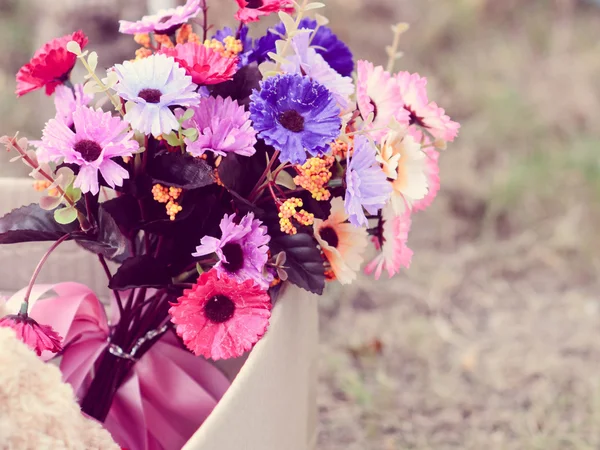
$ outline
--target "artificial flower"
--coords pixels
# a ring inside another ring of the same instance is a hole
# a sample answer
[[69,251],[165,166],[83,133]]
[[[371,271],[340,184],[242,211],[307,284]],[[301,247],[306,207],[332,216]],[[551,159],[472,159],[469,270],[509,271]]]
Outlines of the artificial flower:
[[253,52],[253,41],[249,34],[249,29],[247,25],[242,25],[239,30],[239,33],[229,27],[225,27],[216,32],[213,38],[225,45],[227,43],[226,39],[234,38],[238,39],[241,44],[242,51],[238,53],[239,60],[238,65],[239,67],[248,65],[251,62],[250,59]]
[[237,0],[239,8],[235,16],[235,19],[244,23],[258,21],[261,16],[265,16],[282,11],[289,13],[293,12],[293,1],[289,0]]
[[199,103],[201,95],[196,92],[197,87],[183,69],[173,59],[161,54],[156,54],[144,59],[133,61],[126,61],[122,64],[115,65],[115,70],[119,79],[115,89],[120,96],[128,102],[124,119],[131,124],[132,128],[145,134],[151,134],[156,137],[179,128],[179,123],[170,108],[174,106],[193,106]]
[[192,108],[194,115],[182,124],[184,128],[194,128],[198,130],[198,138],[194,141],[185,139],[188,152],[197,157],[201,156],[207,151],[224,156],[228,153],[234,153],[245,156],[252,156],[256,151],[254,147],[256,143],[256,134],[249,119],[250,113],[245,111],[244,107],[228,97],[224,99],[219,97],[208,97],[201,100],[199,105]]
[[346,111],[350,104],[350,98],[353,94],[355,90],[353,80],[349,77],[343,77],[333,69],[329,65],[319,53],[312,47],[310,42],[311,36],[309,31],[297,33],[291,40],[293,52],[293,54],[285,58],[289,62],[280,67],[287,73],[293,73],[307,76],[311,79],[325,86],[333,95],[338,105],[342,111]]
[[404,102],[404,109],[407,111],[410,125],[422,127],[431,134],[434,138],[449,142],[453,141],[457,135],[460,127],[459,123],[452,121],[445,111],[434,102],[429,101],[426,88],[427,80],[416,73],[412,74],[408,72],[399,72],[395,78]]
[[376,257],[366,266],[365,271],[368,274],[373,274],[375,279],[379,279],[384,269],[390,278],[397,273],[404,267],[409,268],[413,253],[411,249],[407,247],[408,234],[411,226],[411,214],[408,210],[399,215],[395,215],[393,209],[388,205],[382,210],[382,245],[377,237],[374,237],[376,248],[380,251]]
[[[354,69],[354,63],[352,53],[345,43],[341,41],[329,27],[325,26],[318,26],[317,21],[309,18],[305,18],[300,21],[298,28],[300,30],[313,30],[311,37],[311,44],[316,51],[324,58],[328,65],[344,77],[350,77]],[[268,52],[276,52],[276,41],[281,39],[286,33],[284,24],[280,22],[273,29],[269,29],[266,34],[256,42],[255,48],[250,58],[252,60],[256,60],[259,64],[269,59]]]
[[348,218],[344,210],[344,205],[341,198],[334,198],[331,202],[331,212],[327,220],[314,219],[314,234],[336,278],[342,284],[349,284],[356,279],[356,275],[363,261],[363,254],[368,244],[368,235],[366,229],[357,227],[347,222]]
[[225,56],[211,48],[191,42],[180,44],[172,48],[164,47],[158,52],[172,57],[180,66],[184,68],[187,74],[192,77],[192,81],[199,85],[211,85],[221,83],[232,79],[238,68],[238,57],[233,58]]
[[17,315],[10,315],[0,318],[0,327],[12,328],[16,333],[19,340],[23,342],[33,350],[34,350],[39,357],[43,351],[48,351],[56,353],[62,350],[62,338],[49,326],[39,324],[29,316],[19,314]]
[[346,174],[346,182],[345,209],[352,224],[356,226],[368,226],[368,220],[364,213],[363,208],[372,215],[377,214],[389,199],[393,188],[386,178],[385,174],[376,160],[377,149],[367,137],[360,135],[354,139],[354,148],[352,157],[348,156],[348,164]]
[[271,313],[271,302],[268,293],[249,279],[241,283],[225,275],[218,276],[215,269],[201,274],[193,288],[186,291],[170,309],[171,320],[176,326],[176,332],[183,340],[186,347],[196,355],[216,360],[234,358],[251,349],[267,330]]
[[240,220],[239,224],[235,222],[235,214],[229,215],[225,214],[220,223],[221,237],[217,238],[210,236],[203,237],[193,256],[198,257],[215,253],[220,261],[214,266],[218,273],[241,282],[250,279],[263,288],[267,288],[271,280],[262,273],[268,259],[268,244],[270,240],[266,227],[262,226],[262,222],[254,218],[254,213],[249,213]]
[[41,141],[42,155],[50,161],[79,165],[79,172],[74,182],[75,187],[80,188],[82,192],[90,192],[95,195],[99,192],[98,171],[110,187],[122,186],[123,180],[129,178],[129,172],[111,158],[131,156],[138,150],[139,144],[133,138],[133,131],[128,131],[128,124],[118,117],[113,117],[110,113],[82,106],[78,106],[73,114],[75,132],[58,120],[52,119],[46,124]]
[[154,32],[158,34],[171,34],[182,25],[186,23],[192,18],[198,15],[201,10],[201,0],[188,0],[185,5],[167,9],[160,10],[157,14],[145,16],[140,20],[136,22],[132,22],[123,20],[118,21],[120,24],[119,31],[124,34],[133,34]]
[[260,91],[254,90],[251,96],[250,111],[254,127],[265,142],[281,151],[280,161],[301,164],[307,160],[306,151],[315,156],[325,153],[329,148],[329,144],[339,136],[341,127],[340,110],[331,92],[322,85],[298,74],[286,74],[268,78],[260,83]]
[[17,84],[16,93],[18,97],[38,89],[45,88],[46,95],[52,95],[57,87],[62,84],[68,79],[77,59],[76,55],[68,51],[66,47],[68,42],[73,41],[77,42],[82,49],[88,44],[88,37],[81,31],[80,31],[58,38],[52,40],[36,51],[32,59],[18,71],[16,78]]
[[88,106],[94,97],[83,92],[83,85],[79,84],[75,84],[72,89],[64,85],[60,85],[56,87],[54,99],[54,103],[56,111],[55,119],[63,123],[68,127],[73,126],[73,113],[78,106]]
[[[382,141],[380,153],[376,160],[382,164],[393,189],[391,200],[392,205],[396,214],[402,214],[407,208],[411,210],[415,203],[425,198],[429,191],[427,172],[428,157],[422,150],[421,145],[415,139],[411,133],[395,130],[389,132]],[[396,160],[396,163],[390,162]]]
[[428,190],[427,194],[423,199],[415,201],[413,204],[413,210],[423,210],[430,206],[437,195],[440,189],[439,160],[439,152],[431,146],[421,147],[426,156],[426,162],[425,173],[427,180]]
[[380,66],[374,67],[372,63],[360,60],[357,64],[357,103],[361,116],[365,119],[371,114],[373,114],[373,120],[366,128],[371,131],[371,135],[376,139],[381,139],[387,132],[386,130],[393,118],[402,124],[407,124],[409,120],[409,114],[403,107],[403,101],[398,84],[392,76]]

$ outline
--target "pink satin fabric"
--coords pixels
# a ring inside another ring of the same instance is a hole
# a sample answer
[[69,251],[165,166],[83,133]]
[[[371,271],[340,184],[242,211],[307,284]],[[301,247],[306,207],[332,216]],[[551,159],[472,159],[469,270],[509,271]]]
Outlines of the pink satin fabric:
[[[216,368],[204,359],[196,357],[180,346],[173,332],[167,332],[134,366],[128,379],[118,390],[104,425],[119,445],[129,450],[179,450],[208,416],[230,385],[229,380]],[[91,380],[90,371],[108,345],[109,325],[104,308],[94,293],[86,286],[76,283],[61,283],[53,285],[35,286],[31,300],[35,301],[29,314],[40,323],[52,326],[63,338],[64,351],[60,365],[64,381],[71,384],[79,399],[83,396]],[[22,299],[25,294],[23,290],[13,296],[10,302]],[[56,355],[44,351],[42,358],[47,361]]]

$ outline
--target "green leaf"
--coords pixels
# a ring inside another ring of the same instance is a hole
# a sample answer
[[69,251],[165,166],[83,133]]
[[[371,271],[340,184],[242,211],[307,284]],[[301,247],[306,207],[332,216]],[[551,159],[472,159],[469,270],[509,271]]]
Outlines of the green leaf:
[[194,128],[189,128],[191,129],[187,129],[183,130],[181,134],[192,141],[196,141],[196,140],[198,137],[198,130]]
[[182,122],[186,121],[190,119],[194,116],[194,110],[190,108],[191,109],[187,109],[183,115],[179,120]]
[[284,170],[283,170],[278,173],[278,174],[275,181],[278,185],[285,187],[291,190],[296,189],[296,186],[294,182],[293,178],[289,173]]
[[54,211],[54,218],[56,222],[62,225],[69,224],[73,222],[77,219],[77,210],[73,207],[69,206],[69,207],[62,208]]
[[175,147],[179,146],[181,143],[179,139],[179,137],[175,132],[171,132],[171,133],[167,135],[163,135],[169,145]]
[[48,211],[53,210],[59,206],[62,202],[62,198],[59,196],[44,196],[39,199],[39,204],[41,208]]

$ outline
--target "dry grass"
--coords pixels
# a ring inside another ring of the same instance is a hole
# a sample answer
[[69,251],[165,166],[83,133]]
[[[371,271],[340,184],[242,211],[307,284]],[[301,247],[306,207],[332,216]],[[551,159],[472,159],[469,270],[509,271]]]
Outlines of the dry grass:
[[[322,354],[319,396],[321,450],[480,449],[590,450],[600,448],[600,315],[599,290],[600,242],[595,226],[600,216],[600,137],[600,9],[581,0],[328,0],[332,25],[357,53],[358,57],[385,63],[383,48],[389,42],[388,24],[405,20],[413,25],[401,43],[407,55],[397,66],[429,77],[432,96],[464,125],[459,139],[442,158],[442,193],[433,208],[417,216],[410,239],[416,254],[411,269],[394,280],[376,283],[366,277],[347,290],[331,285],[330,295],[322,299]],[[12,79],[0,77],[1,131],[39,128],[41,119],[29,115],[42,96],[34,98],[27,108],[17,109],[5,101],[13,90]],[[0,28],[0,38],[26,43],[27,34]],[[14,62],[27,55],[27,50],[0,62],[14,72]]]

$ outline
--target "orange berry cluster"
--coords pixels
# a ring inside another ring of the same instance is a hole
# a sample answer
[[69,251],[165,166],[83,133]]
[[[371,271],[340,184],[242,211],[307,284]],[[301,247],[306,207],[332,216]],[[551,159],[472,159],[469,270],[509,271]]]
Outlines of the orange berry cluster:
[[182,207],[175,201],[180,197],[182,192],[182,188],[170,187],[165,187],[160,184],[155,184],[152,189],[152,193],[155,201],[161,203],[165,203],[166,212],[172,221],[175,220],[176,215],[182,210]]
[[298,212],[297,208],[301,208],[303,204],[302,200],[298,198],[289,198],[279,206],[279,222],[281,231],[287,234],[294,235],[297,233],[297,228],[292,225],[291,218],[296,219],[301,224],[307,226],[314,224],[314,216],[313,214],[301,209]]
[[299,174],[294,179],[294,183],[305,189],[311,193],[313,198],[319,201],[326,201],[330,199],[331,194],[326,187],[332,176],[330,169],[335,161],[334,156],[310,157],[302,166],[296,166],[296,169]]
[[347,143],[340,140],[335,140],[334,142],[330,144],[331,148],[332,148],[333,156],[338,157],[342,159],[346,159],[348,154],[349,147]]
[[176,35],[176,44],[183,44],[187,42],[191,42],[199,44],[200,42],[200,38],[197,34],[193,32],[192,26],[189,24],[184,24],[178,31]]
[[241,40],[237,39],[232,36],[227,36],[222,43],[216,39],[206,40],[204,43],[205,46],[214,50],[222,55],[226,57],[234,57],[243,51],[243,46]]
[[[42,192],[50,187],[52,183],[50,181],[46,180],[36,180],[33,184],[34,189],[38,192]],[[53,189],[49,189],[47,193],[49,196],[56,197],[60,194],[57,188],[51,188]]]

